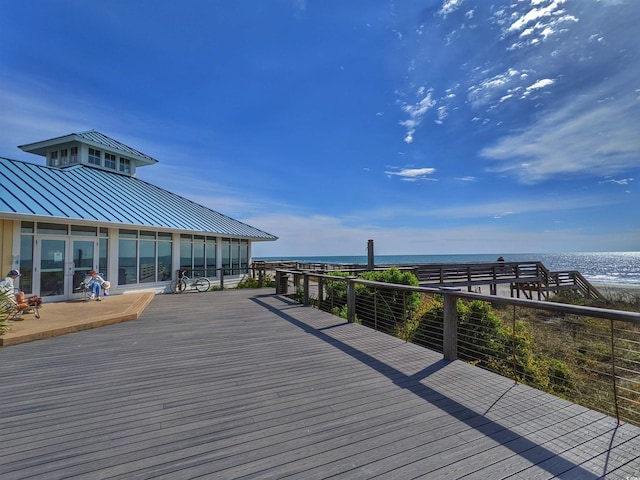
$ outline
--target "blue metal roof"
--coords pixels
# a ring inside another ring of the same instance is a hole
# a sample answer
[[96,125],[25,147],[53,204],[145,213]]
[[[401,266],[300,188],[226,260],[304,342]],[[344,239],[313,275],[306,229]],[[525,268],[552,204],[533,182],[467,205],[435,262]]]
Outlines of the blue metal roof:
[[80,132],[74,134],[84,139],[92,141],[123,152],[129,155],[131,155],[145,158],[155,163],[157,162],[157,160],[139,151],[103,134],[95,130]]
[[[79,165],[64,169],[44,166],[0,157],[0,213],[44,217],[55,219],[78,220],[115,223],[121,226],[162,228],[245,238],[256,241],[278,239],[272,235],[137,178]],[[99,192],[108,201],[96,203],[88,192]]]

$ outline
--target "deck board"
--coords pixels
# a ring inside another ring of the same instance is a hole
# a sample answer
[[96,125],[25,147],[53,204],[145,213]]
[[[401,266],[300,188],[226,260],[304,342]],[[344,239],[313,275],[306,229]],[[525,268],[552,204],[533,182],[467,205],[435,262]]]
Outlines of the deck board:
[[617,427],[614,419],[458,361],[444,362],[442,355],[259,290],[234,290],[190,295],[164,295],[156,297],[139,320],[16,346],[0,351],[0,400],[4,409],[0,421],[0,479],[115,478],[304,478],[555,478],[625,478],[640,475],[640,428],[625,424]]

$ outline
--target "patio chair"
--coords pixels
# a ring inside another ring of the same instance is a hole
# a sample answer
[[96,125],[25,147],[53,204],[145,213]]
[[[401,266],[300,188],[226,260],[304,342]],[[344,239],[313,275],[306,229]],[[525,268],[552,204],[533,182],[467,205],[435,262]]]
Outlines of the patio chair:
[[75,290],[81,292],[83,296],[83,300],[87,300],[90,298],[91,294],[91,289],[89,284],[82,282],[81,282],[77,288]]
[[34,295],[26,297],[24,293],[19,291],[15,293],[15,297],[8,295],[3,298],[4,305],[4,309],[6,312],[9,320],[21,320],[21,316],[26,313],[33,313],[36,318],[40,318],[40,312],[39,312],[42,302],[41,297]]

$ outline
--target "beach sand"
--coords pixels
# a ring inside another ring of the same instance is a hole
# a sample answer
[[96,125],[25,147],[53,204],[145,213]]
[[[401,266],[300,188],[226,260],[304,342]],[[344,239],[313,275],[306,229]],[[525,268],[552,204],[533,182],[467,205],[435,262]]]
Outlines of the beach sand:
[[[640,285],[623,285],[601,284],[592,282],[592,285],[605,297],[610,300],[632,301],[635,300],[640,299]],[[511,293],[510,286],[507,284],[497,286],[497,294],[500,296],[511,297]],[[489,285],[481,287],[481,293],[485,294],[489,294]],[[537,296],[534,292],[534,299],[537,299]],[[525,298],[522,294],[520,298]]]

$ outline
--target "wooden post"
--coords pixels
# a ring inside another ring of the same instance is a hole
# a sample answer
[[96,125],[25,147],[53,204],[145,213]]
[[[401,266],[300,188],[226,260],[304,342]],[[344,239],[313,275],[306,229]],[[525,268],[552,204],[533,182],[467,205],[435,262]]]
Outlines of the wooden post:
[[370,240],[369,238],[367,247],[368,253],[368,270],[371,271],[375,269],[374,254],[374,242],[371,238]]
[[[276,291],[276,295],[280,294],[281,293],[280,288],[281,278],[280,280],[281,274],[281,272],[280,271],[276,271],[275,278],[275,283],[276,283],[275,287]],[[222,271],[221,273],[221,279],[222,277]]]
[[445,293],[444,296],[444,308],[443,331],[443,351],[445,360],[452,361],[457,359],[457,298],[453,295]]
[[305,272],[303,279],[303,302],[304,306],[308,306],[309,304],[309,274]]
[[347,287],[347,321],[350,323],[354,323],[356,315],[356,309],[355,284],[352,280],[348,280]]

